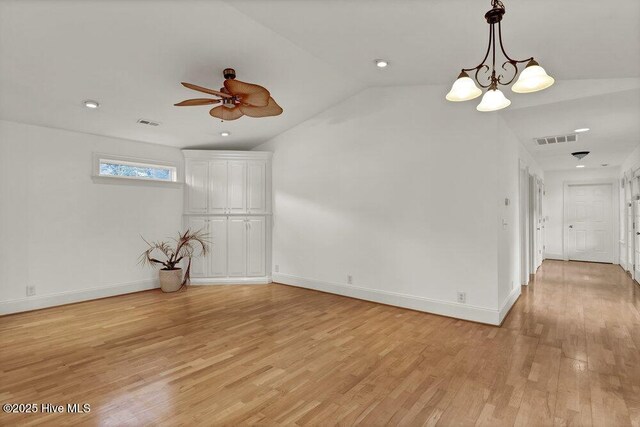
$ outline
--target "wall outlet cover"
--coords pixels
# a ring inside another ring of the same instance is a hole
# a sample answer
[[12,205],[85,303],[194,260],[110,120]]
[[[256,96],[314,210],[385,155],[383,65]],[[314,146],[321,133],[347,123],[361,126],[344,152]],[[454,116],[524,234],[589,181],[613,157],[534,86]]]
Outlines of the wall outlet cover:
[[35,285],[27,285],[26,290],[26,295],[29,296],[34,296],[36,293],[36,289]]
[[466,292],[457,291],[457,302],[460,303],[466,303]]
[[347,275],[347,282],[348,284],[352,284],[353,282],[353,277],[351,275]]
[[279,266],[277,263],[274,267],[274,271],[277,272],[279,272]]

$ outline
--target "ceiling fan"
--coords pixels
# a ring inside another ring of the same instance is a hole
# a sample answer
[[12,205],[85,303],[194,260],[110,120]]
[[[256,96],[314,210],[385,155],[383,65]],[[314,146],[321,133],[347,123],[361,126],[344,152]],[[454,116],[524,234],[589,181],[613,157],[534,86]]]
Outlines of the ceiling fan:
[[192,106],[209,105],[221,103],[222,105],[214,107],[209,112],[211,116],[224,120],[235,120],[243,116],[258,118],[263,117],[276,116],[281,114],[283,110],[270,95],[270,92],[265,88],[258,85],[235,80],[236,76],[235,70],[231,68],[226,68],[223,73],[225,79],[224,86],[218,91],[210,89],[193,84],[182,82],[182,85],[190,89],[219,97],[217,98],[202,98],[188,99],[173,105],[178,106]]

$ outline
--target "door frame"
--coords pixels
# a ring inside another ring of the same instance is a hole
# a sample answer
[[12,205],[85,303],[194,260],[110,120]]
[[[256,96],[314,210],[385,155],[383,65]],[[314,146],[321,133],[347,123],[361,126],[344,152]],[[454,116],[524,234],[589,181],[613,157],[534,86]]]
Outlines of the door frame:
[[520,271],[520,285],[528,285],[529,281],[529,269],[530,265],[529,258],[529,178],[529,169],[523,161],[519,159],[519,231]]
[[616,216],[616,207],[619,207],[618,197],[619,199],[618,182],[616,178],[612,180],[563,181],[563,219],[562,223],[563,245],[563,259],[569,262],[568,247],[568,229],[569,217],[568,194],[570,186],[593,185],[608,185],[611,189],[611,204],[612,226],[611,234],[612,256],[612,264],[619,262],[619,245],[616,239],[619,234],[619,211]]

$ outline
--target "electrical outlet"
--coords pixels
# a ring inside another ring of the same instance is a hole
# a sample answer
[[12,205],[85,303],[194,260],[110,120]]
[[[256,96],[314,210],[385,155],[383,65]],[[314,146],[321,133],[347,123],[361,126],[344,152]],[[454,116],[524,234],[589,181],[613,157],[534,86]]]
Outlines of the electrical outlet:
[[351,275],[347,275],[347,282],[348,284],[352,284],[353,282],[353,277]]
[[274,267],[274,271],[277,272],[279,272],[279,266],[277,263]]
[[466,303],[466,292],[457,291],[457,302],[460,303]]
[[26,295],[29,296],[34,296],[36,293],[36,289],[35,285],[27,285],[26,290]]

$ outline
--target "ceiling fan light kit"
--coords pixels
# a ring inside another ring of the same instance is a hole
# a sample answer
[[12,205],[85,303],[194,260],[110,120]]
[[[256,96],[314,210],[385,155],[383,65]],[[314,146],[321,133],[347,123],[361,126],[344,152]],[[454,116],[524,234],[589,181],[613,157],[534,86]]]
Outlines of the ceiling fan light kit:
[[[508,86],[518,77],[511,89],[516,93],[529,93],[539,91],[548,88],[555,82],[538,63],[533,57],[521,60],[512,59],[506,52],[503,44],[501,30],[501,22],[505,12],[504,4],[499,0],[491,0],[492,9],[485,14],[485,18],[489,26],[489,42],[485,56],[478,66],[463,69],[445,99],[456,102],[470,100],[479,97],[482,91],[476,84],[487,90],[476,110],[484,112],[495,111],[505,108],[511,103],[498,88],[499,85]],[[496,71],[496,54],[497,42],[503,56],[506,60],[501,67],[504,72],[511,70],[513,74],[510,79]],[[527,63],[524,70],[518,76],[519,70],[518,66],[523,63]],[[490,71],[490,75],[481,81],[480,72],[486,73]],[[491,65],[485,64],[491,53]],[[469,76],[468,72],[472,73],[473,79]]]
[[272,97],[267,89],[261,86],[236,80],[235,69],[227,68],[222,72],[225,79],[224,86],[218,91],[189,83],[181,82],[184,87],[218,97],[216,98],[202,98],[190,99],[174,104],[176,106],[192,106],[222,104],[211,109],[209,113],[213,117],[223,120],[236,120],[243,116],[257,118],[275,116],[280,115],[283,111]]

